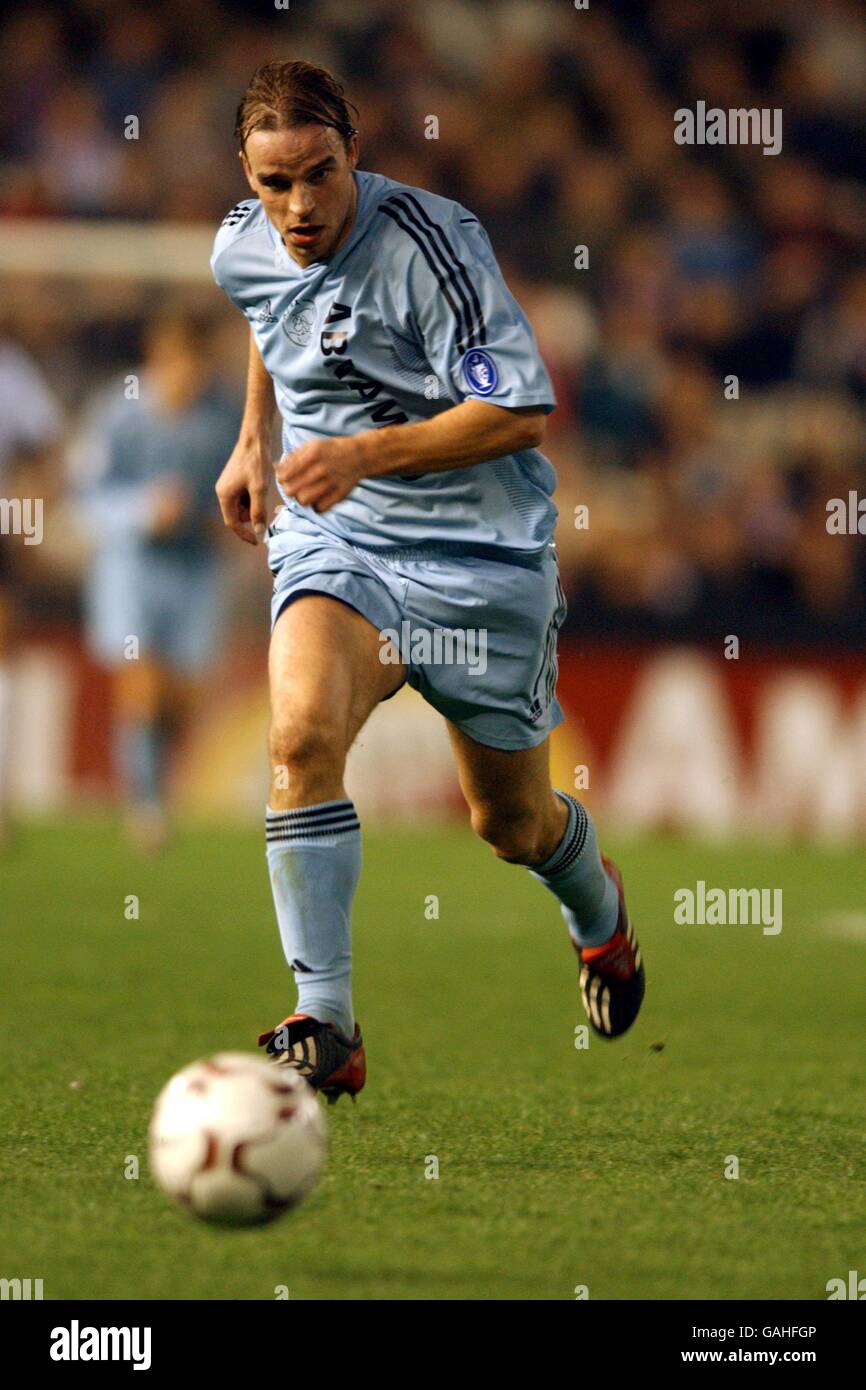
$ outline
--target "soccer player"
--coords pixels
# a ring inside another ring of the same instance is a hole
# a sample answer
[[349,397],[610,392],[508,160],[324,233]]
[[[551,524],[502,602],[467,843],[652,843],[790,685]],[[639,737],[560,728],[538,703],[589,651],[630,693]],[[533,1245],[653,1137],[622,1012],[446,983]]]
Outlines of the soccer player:
[[112,383],[95,404],[73,456],[85,522],[95,545],[84,590],[87,633],[92,652],[110,669],[114,710],[114,759],[123,798],[126,834],[134,847],[146,854],[160,850],[167,839],[166,788],[169,754],[201,693],[203,678],[216,653],[221,615],[222,574],[218,556],[219,528],[212,532],[213,488],[238,425],[238,412],[215,382],[208,356],[210,321],[180,308],[157,313],[146,329],[144,362],[138,395],[130,400],[121,381]]
[[0,523],[0,851],[9,842],[9,770],[12,735],[12,661],[20,619],[12,603],[13,580],[22,574],[28,552],[23,542],[9,534],[11,516],[10,505],[18,498],[20,504],[26,499],[41,506],[54,489],[56,454],[62,436],[63,418],[60,406],[36,362],[15,342],[0,331],[0,504],[3,508]]
[[[504,861],[525,867],[558,898],[580,965],[581,996],[592,1027],[604,1038],[623,1034],[639,1013],[645,977],[616,866],[600,856],[593,819],[575,798],[550,786],[548,736],[563,716],[555,695],[557,631],[566,613],[554,544],[553,468],[537,449],[555,399],[530,326],[502,279],[488,237],[471,212],[456,202],[358,169],[358,135],[340,85],[329,72],[301,61],[274,61],[258,69],[239,106],[236,131],[243,168],[254,197],[234,206],[218,231],[211,264],[216,280],[248,320],[251,329],[247,403],[240,436],[216,488],[224,520],[245,541],[265,539],[274,580],[270,658],[272,782],[266,817],[267,855],[279,931],[298,989],[296,1011],[258,1039],[270,1054],[294,1066],[331,1099],[362,1089],[367,1065],[351,994],[350,914],[361,865],[359,821],[342,781],[347,752],[373,708],[407,681],[446,719],[473,828]],[[464,634],[464,652],[484,646],[484,663],[417,659],[442,634]],[[265,501],[272,474],[271,431],[275,400],[282,418],[284,453],[275,471],[284,503],[269,526]],[[395,652],[393,633],[411,635]]]

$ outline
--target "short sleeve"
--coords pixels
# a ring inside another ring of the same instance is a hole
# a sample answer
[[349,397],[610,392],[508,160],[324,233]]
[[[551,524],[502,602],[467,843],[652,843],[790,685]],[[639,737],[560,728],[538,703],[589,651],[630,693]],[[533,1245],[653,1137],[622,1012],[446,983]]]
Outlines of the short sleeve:
[[0,390],[7,419],[13,424],[9,433],[14,446],[37,450],[55,444],[61,436],[63,422],[59,404],[39,368],[24,352],[16,347],[7,346],[3,354]]
[[114,383],[94,396],[84,413],[84,417],[69,449],[68,467],[80,512],[86,524],[95,531],[101,542],[120,536],[130,537],[140,534],[149,526],[153,508],[151,482],[137,479],[126,440],[128,413],[135,408],[133,402],[124,400],[120,405],[120,383]]
[[556,407],[555,394],[528,320],[505,283],[487,235],[480,223],[456,205],[454,214],[446,220],[433,218],[415,201],[412,217],[406,207],[404,228],[415,242],[408,275],[410,315],[430,365],[452,398],[486,400],[505,407],[536,406],[548,413]]
[[223,254],[236,246],[239,235],[248,231],[250,216],[259,205],[257,200],[247,200],[234,206],[223,220],[215,236],[210,263],[211,272],[216,283],[235,304],[239,287],[236,271],[233,275],[230,263],[233,258]]

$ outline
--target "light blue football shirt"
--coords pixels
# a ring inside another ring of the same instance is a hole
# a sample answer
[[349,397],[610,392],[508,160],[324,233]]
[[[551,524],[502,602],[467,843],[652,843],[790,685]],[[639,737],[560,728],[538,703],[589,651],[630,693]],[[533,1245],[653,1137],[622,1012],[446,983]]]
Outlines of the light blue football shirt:
[[[159,407],[149,377],[144,371],[138,398],[127,399],[121,380],[115,380],[92,401],[73,455],[81,509],[96,530],[101,546],[131,547],[134,540],[153,561],[161,555],[203,559],[213,551],[217,533],[214,524],[214,487],[237,438],[241,412],[216,384],[210,387],[180,412],[166,412]],[[153,484],[168,480],[179,482],[188,494],[187,512],[169,536],[149,536]]]
[[[286,453],[313,438],[350,436],[373,428],[425,420],[470,398],[508,407],[535,406],[549,413],[557,403],[530,324],[504,282],[487,235],[475,217],[457,202],[373,173],[356,171],[358,211],[348,239],[330,259],[302,268],[290,257],[258,199],[245,200],[230,211],[217,234],[211,264],[215,279],[246,317],[273,382],[283,425],[283,447]],[[466,548],[496,546],[524,552],[539,551],[550,542],[557,514],[551,499],[556,474],[542,452],[530,449],[467,467],[409,477],[395,475],[365,479],[342,501],[321,515],[283,496],[292,511],[308,516],[321,529],[357,545],[384,549],[444,542]]]

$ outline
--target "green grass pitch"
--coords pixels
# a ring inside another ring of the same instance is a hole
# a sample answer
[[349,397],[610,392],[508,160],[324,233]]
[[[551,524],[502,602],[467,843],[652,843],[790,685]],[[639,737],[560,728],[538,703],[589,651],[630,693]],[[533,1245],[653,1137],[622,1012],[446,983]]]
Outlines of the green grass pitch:
[[[292,1299],[572,1299],[583,1284],[592,1299],[824,1299],[827,1280],[866,1269],[866,1160],[864,1156],[863,988],[866,942],[832,935],[825,922],[833,913],[861,911],[862,857],[807,849],[708,848],[670,839],[608,845],[621,864],[647,966],[648,994],[639,1023],[625,1039],[575,1050],[575,1027],[582,1022],[576,966],[554,901],[520,869],[501,864],[466,831],[365,833],[365,869],[355,919],[356,1005],[368,1045],[369,1083],[355,1108],[345,1099],[327,1112],[332,1150],[326,1175],[308,1203],[268,1228],[229,1231],[203,1226],[166,1202],[147,1174],[146,1129],[153,1098],[171,1073],[194,1058],[223,1049],[254,1049],[255,1035],[294,1004],[271,909],[260,834],[188,828],[161,861],[145,864],[126,854],[110,824],[83,822],[28,829],[1,868],[4,1035],[0,1152],[5,1229],[0,1276],[44,1279],[44,1298],[269,1299],[285,1284]],[[785,925],[776,938],[748,926],[675,926],[672,893],[701,879],[710,885],[782,887]],[[128,1155],[142,1159],[139,1180],[123,1177]],[[129,894],[140,898],[140,920],[124,918]],[[439,1158],[439,1180],[424,1178],[428,1154]],[[728,1155],[739,1158],[739,1179],[723,1176]],[[428,895],[439,896],[438,921],[424,915]]]

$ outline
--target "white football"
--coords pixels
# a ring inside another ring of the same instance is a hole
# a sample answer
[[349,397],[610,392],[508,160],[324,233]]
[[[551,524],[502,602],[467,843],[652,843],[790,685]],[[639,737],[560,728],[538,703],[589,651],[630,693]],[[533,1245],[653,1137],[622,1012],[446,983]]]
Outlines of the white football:
[[241,1224],[267,1221],[301,1202],[311,1192],[325,1164],[327,1149],[325,1119],[314,1091],[296,1070],[246,1053],[223,1053],[192,1063],[173,1076],[157,1098],[149,1131],[151,1172],[167,1195],[204,1220]]

